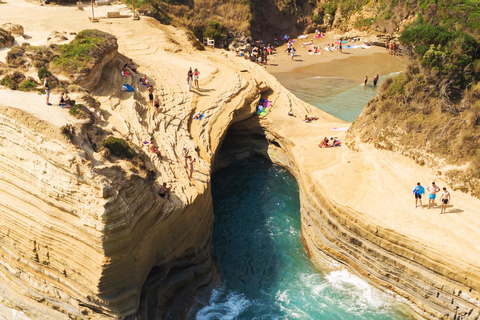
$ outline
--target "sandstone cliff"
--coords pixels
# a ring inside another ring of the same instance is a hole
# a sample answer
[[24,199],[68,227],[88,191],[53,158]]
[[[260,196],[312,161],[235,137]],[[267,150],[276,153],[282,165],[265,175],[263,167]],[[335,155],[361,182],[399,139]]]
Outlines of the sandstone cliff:
[[[152,19],[142,18],[141,22],[128,20],[115,24],[98,23],[97,27],[118,37],[119,51],[139,64],[139,70],[149,76],[161,100],[160,113],[154,117],[154,109],[148,106],[145,89],[138,83],[138,75],[124,77],[119,73],[125,61],[122,57],[103,66],[101,80],[91,93],[95,101],[89,105],[96,122],[82,126],[67,116],[61,119],[76,128],[72,141],[64,137],[57,122],[48,120],[49,109],[36,104],[25,107],[27,111],[2,107],[0,121],[0,203],[1,235],[0,250],[1,302],[35,319],[103,319],[123,317],[150,319],[183,317],[191,303],[193,294],[215,277],[209,250],[213,217],[209,181],[212,168],[222,160],[215,157],[228,131],[263,136],[268,143],[258,144],[256,151],[291,170],[300,185],[303,241],[314,262],[324,253],[341,261],[371,282],[396,292],[410,301],[418,316],[428,318],[477,318],[480,312],[478,234],[478,201],[456,193],[463,213],[436,217],[419,214],[405,205],[411,194],[391,198],[378,189],[376,203],[369,196],[369,190],[380,184],[389,192],[399,187],[410,189],[407,174],[418,177],[422,169],[395,154],[358,145],[354,148],[320,149],[315,145],[332,127],[345,126],[343,122],[319,111],[293,96],[262,68],[226,52],[199,52],[194,50],[183,31],[161,25]],[[109,156],[101,150],[100,143],[107,134],[121,137],[136,148],[140,160],[136,163]],[[84,13],[56,7],[54,14],[58,27],[76,33],[83,28]],[[198,67],[201,72],[200,88],[188,93],[185,84],[185,74],[189,66]],[[192,181],[184,167],[182,149],[186,144],[197,161]],[[260,97],[272,100],[272,111],[264,118],[252,117]],[[163,181],[173,186],[172,202],[158,196],[156,190]],[[309,124],[286,114],[291,110],[297,115],[316,114],[321,120]],[[164,156],[161,160],[142,143],[152,136]],[[36,7],[27,5],[24,16],[12,20],[27,27]],[[135,90],[134,94],[120,91],[122,83],[130,83]],[[45,22],[37,30],[40,38],[51,31]],[[43,110],[44,122],[31,115],[37,109]],[[193,120],[192,115],[198,111],[205,112],[204,120]],[[387,185],[391,178],[396,180],[396,186]],[[7,14],[17,9],[5,6]],[[422,173],[422,177],[431,179],[431,174]],[[52,18],[46,12],[42,19]]]

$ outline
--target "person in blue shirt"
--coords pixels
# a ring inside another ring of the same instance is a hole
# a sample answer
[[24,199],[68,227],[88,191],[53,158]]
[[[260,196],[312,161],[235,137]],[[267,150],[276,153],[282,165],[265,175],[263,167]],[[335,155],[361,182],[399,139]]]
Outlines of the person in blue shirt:
[[420,206],[423,208],[422,204],[421,195],[424,194],[425,194],[425,190],[423,186],[422,187],[419,181],[413,190],[413,192],[415,196],[415,201],[416,209],[418,206],[418,202],[420,202]]

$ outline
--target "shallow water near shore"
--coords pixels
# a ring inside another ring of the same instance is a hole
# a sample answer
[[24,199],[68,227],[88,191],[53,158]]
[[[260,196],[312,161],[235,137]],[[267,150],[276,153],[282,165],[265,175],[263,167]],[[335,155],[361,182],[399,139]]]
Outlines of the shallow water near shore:
[[[315,76],[303,78],[294,77],[293,75],[276,74],[277,79],[288,89],[299,98],[338,118],[348,122],[352,122],[359,116],[366,104],[378,94],[378,90],[384,80],[390,77],[398,75],[399,71],[384,76],[380,76],[376,88],[373,85],[371,78],[365,87],[360,83],[363,79],[356,81],[347,78],[339,77],[333,77]],[[297,115],[302,117],[305,115]]]
[[212,178],[212,189],[215,217],[212,248],[222,276],[222,283],[213,293],[208,305],[204,306],[196,315],[198,320],[229,319],[340,319],[344,320],[363,319],[381,320],[386,319],[409,319],[406,315],[400,311],[400,303],[391,296],[374,288],[358,277],[353,275],[333,261],[321,263],[332,267],[320,272],[315,269],[304,249],[301,241],[298,187],[294,178],[285,170],[263,159],[254,158],[233,165],[215,173]]

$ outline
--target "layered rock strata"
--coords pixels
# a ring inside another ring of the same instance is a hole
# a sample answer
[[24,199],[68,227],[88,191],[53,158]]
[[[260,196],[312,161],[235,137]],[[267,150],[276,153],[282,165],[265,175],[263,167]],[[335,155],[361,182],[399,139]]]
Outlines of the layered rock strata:
[[[124,61],[114,60],[102,67],[101,79],[92,91],[95,102],[91,107],[95,122],[88,127],[77,129],[72,141],[62,136],[60,126],[48,122],[48,109],[44,109],[47,121],[40,121],[30,113],[3,107],[0,113],[0,286],[2,304],[18,309],[31,318],[40,319],[183,318],[198,288],[210,282],[214,278],[210,249],[213,216],[209,181],[212,168],[223,159],[215,157],[229,127],[235,122],[236,132],[264,137],[269,143],[259,141],[254,149],[287,168],[294,174],[299,184],[302,210],[302,238],[315,264],[324,252],[341,261],[368,280],[398,293],[410,301],[421,318],[477,319],[479,313],[478,252],[474,238],[472,246],[459,247],[461,233],[452,232],[454,245],[462,254],[425,236],[442,227],[430,224],[423,230],[415,227],[422,216],[412,219],[411,226],[388,224],[411,213],[394,211],[399,201],[382,202],[382,211],[391,212],[391,219],[378,219],[373,208],[366,206],[368,191],[349,188],[349,183],[358,182],[367,185],[376,172],[388,172],[388,165],[397,161],[394,154],[380,153],[374,158],[368,156],[373,152],[366,147],[322,149],[316,147],[322,137],[331,133],[330,128],[345,126],[344,122],[321,112],[296,98],[260,67],[225,52],[198,52],[190,45],[184,32],[160,24],[146,17],[139,21],[125,21],[114,25],[98,23],[98,27],[118,37],[120,53],[133,58],[153,82],[160,100],[160,113],[149,107],[144,88],[139,83],[137,74],[125,78],[119,74]],[[121,137],[137,148],[142,165],[107,156],[99,148],[106,134]],[[53,19],[68,32],[80,32],[84,23],[75,19],[84,13],[56,7],[51,17],[47,10],[41,19]],[[201,88],[188,92],[185,87],[186,66],[198,67],[201,72]],[[271,100],[271,112],[264,118],[252,117],[260,97]],[[182,153],[185,144],[196,159],[193,178],[189,180]],[[158,185],[165,181],[173,186],[171,203],[157,194]],[[143,142],[153,137],[164,158],[159,158],[150,152]],[[28,4],[25,4],[25,18],[19,16],[14,22],[29,27]],[[300,118],[305,114],[320,116],[318,121],[307,124]],[[120,92],[122,83],[132,84],[135,93]],[[460,219],[447,215],[448,225],[461,226]],[[196,112],[206,113],[202,121],[191,119]],[[477,226],[466,212],[462,218]],[[290,110],[298,117],[287,116]]]

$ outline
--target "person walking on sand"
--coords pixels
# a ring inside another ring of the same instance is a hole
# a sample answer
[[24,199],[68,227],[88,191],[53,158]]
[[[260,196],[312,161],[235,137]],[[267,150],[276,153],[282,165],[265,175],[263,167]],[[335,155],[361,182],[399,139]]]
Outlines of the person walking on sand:
[[418,206],[418,202],[419,202],[421,207],[423,208],[421,197],[422,194],[425,194],[425,190],[423,186],[422,187],[419,181],[413,190],[413,192],[415,196],[415,208],[419,207]]
[[50,92],[49,75],[46,75],[44,81],[44,87],[46,95],[46,105],[50,106],[53,105],[49,102]]
[[448,203],[449,203],[451,198],[450,194],[447,190],[446,187],[443,187],[443,192],[441,202],[442,200],[441,209],[441,213],[439,214],[445,214],[446,207]]
[[374,87],[376,87],[379,77],[379,76],[377,73],[376,75],[373,79],[373,83]]
[[436,193],[440,191],[440,188],[434,184],[436,183],[434,182],[432,182],[432,185],[428,187],[429,195],[429,202],[427,210],[428,209],[433,208],[433,207],[435,204]]
[[193,74],[194,84],[194,85],[197,89],[199,88],[199,84],[198,79],[199,81],[199,75],[200,73],[196,67]]
[[342,40],[340,40],[339,44],[339,48],[338,46],[339,49],[339,52],[342,53]]
[[291,50],[291,59],[293,62],[295,54],[295,50],[293,47]]
[[368,76],[365,76],[363,83],[364,86],[366,86],[368,81]]

